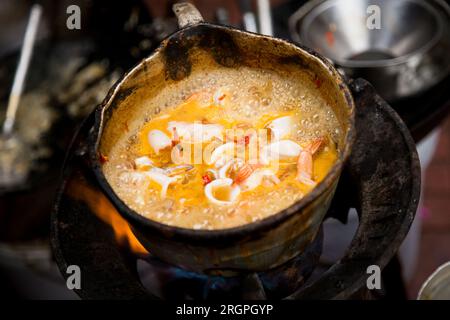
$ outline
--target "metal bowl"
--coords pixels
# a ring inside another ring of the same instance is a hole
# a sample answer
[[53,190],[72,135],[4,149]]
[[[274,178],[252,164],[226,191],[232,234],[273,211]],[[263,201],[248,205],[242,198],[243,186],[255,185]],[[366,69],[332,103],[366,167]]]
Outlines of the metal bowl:
[[450,300],[450,261],[437,268],[433,273],[423,284],[418,295],[418,300]]
[[[447,4],[440,0],[425,1],[417,0],[313,0],[302,7],[290,17],[289,24],[291,35],[294,40],[314,49],[331,60],[349,77],[363,77],[370,81],[385,99],[392,101],[417,94],[431,87],[450,73],[450,10]],[[372,23],[379,12],[379,26]]]

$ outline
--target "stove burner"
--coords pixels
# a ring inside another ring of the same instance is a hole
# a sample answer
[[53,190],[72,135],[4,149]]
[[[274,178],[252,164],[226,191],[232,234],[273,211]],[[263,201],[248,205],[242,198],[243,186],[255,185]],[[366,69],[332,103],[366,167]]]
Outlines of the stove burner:
[[247,274],[232,277],[210,276],[184,270],[176,267],[170,266],[151,256],[138,261],[138,271],[139,277],[144,286],[153,294],[159,297],[170,300],[177,299],[212,300],[221,301],[225,299],[234,299],[238,298],[247,299],[280,299],[294,292],[308,279],[318,262],[322,249],[323,233],[321,229],[319,233],[303,253],[283,265],[268,271],[255,274]]
[[[322,237],[321,234],[303,254],[284,265],[260,274],[248,274],[232,279],[220,277],[209,278],[166,265],[154,258],[145,259],[157,272],[152,273],[162,286],[160,297],[169,298],[190,297],[196,299],[213,299],[222,297],[227,291],[234,293],[238,290],[241,297],[247,298],[334,299],[349,298],[365,285],[368,275],[366,271],[369,265],[377,265],[382,269],[395,254],[407,233],[414,218],[418,203],[420,190],[420,166],[414,143],[405,125],[397,114],[380,98],[366,81],[359,79],[350,83],[356,105],[356,139],[353,151],[343,173],[327,217],[346,222],[348,209],[353,207],[357,209],[360,223],[355,236],[344,257],[321,275],[317,280],[304,284],[304,280],[310,275],[321,251]],[[81,289],[75,291],[84,299],[146,299],[159,298],[156,294],[145,288],[139,278],[135,257],[117,245],[111,228],[92,214],[86,204],[70,196],[70,187],[74,181],[82,181],[98,189],[85,161],[86,148],[85,142],[93,121],[92,115],[84,123],[75,139],[65,165],[64,179],[52,217],[52,245],[55,257],[63,276],[68,277],[66,270],[69,265],[79,265],[82,272]]]

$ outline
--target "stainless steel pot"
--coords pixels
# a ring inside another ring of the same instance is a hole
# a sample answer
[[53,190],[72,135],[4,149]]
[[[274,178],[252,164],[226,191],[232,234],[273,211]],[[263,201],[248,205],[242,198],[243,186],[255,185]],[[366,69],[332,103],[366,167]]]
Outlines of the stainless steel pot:
[[419,0],[314,0],[308,2],[289,18],[289,28],[293,40],[315,50],[330,59],[346,76],[354,78],[361,77],[371,82],[384,98],[391,101],[416,95],[430,88],[448,75],[450,71],[450,8],[443,0],[423,1]]

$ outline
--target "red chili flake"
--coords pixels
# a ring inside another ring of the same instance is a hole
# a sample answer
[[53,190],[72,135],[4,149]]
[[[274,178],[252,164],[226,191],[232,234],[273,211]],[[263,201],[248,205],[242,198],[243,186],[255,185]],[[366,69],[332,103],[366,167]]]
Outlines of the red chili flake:
[[212,181],[211,177],[207,174],[206,174],[202,176],[203,185],[207,185],[208,184]]
[[222,95],[218,97],[218,100],[221,101],[225,98],[226,94],[222,94]]
[[250,140],[250,135],[246,135],[244,138],[244,144],[247,145],[249,144]]
[[246,135],[246,136],[239,138],[240,139],[236,138],[235,137],[234,142],[238,144],[244,144],[246,146],[249,144],[251,135]]
[[99,155],[99,160],[101,164],[103,164],[107,162],[109,160],[108,157],[102,154]]
[[173,127],[173,134],[172,147],[176,146],[180,141],[179,136],[175,127]]
[[328,31],[325,33],[325,37],[327,42],[330,47],[333,47],[335,42],[335,40],[334,35],[332,31]]
[[316,86],[316,88],[320,88],[323,82],[323,80],[322,80],[316,76],[316,79],[315,77],[314,82]]

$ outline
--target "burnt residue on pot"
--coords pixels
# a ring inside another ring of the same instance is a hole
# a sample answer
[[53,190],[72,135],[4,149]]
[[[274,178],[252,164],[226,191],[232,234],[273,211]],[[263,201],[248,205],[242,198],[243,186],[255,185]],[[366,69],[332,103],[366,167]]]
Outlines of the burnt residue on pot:
[[181,80],[184,78],[188,77],[191,72],[191,63],[189,60],[188,47],[177,38],[171,38],[167,43],[163,51],[163,55],[165,60],[165,65],[167,76],[174,80]]
[[164,61],[168,76],[174,80],[180,80],[190,75],[192,64],[189,56],[196,53],[194,49],[191,53],[190,50],[197,47],[207,51],[218,64],[227,67],[238,67],[242,62],[241,57],[242,55],[230,32],[228,30],[219,28],[211,28],[207,25],[200,25],[196,28],[192,28],[181,31],[175,34],[163,44],[163,48],[161,52],[164,58]]

